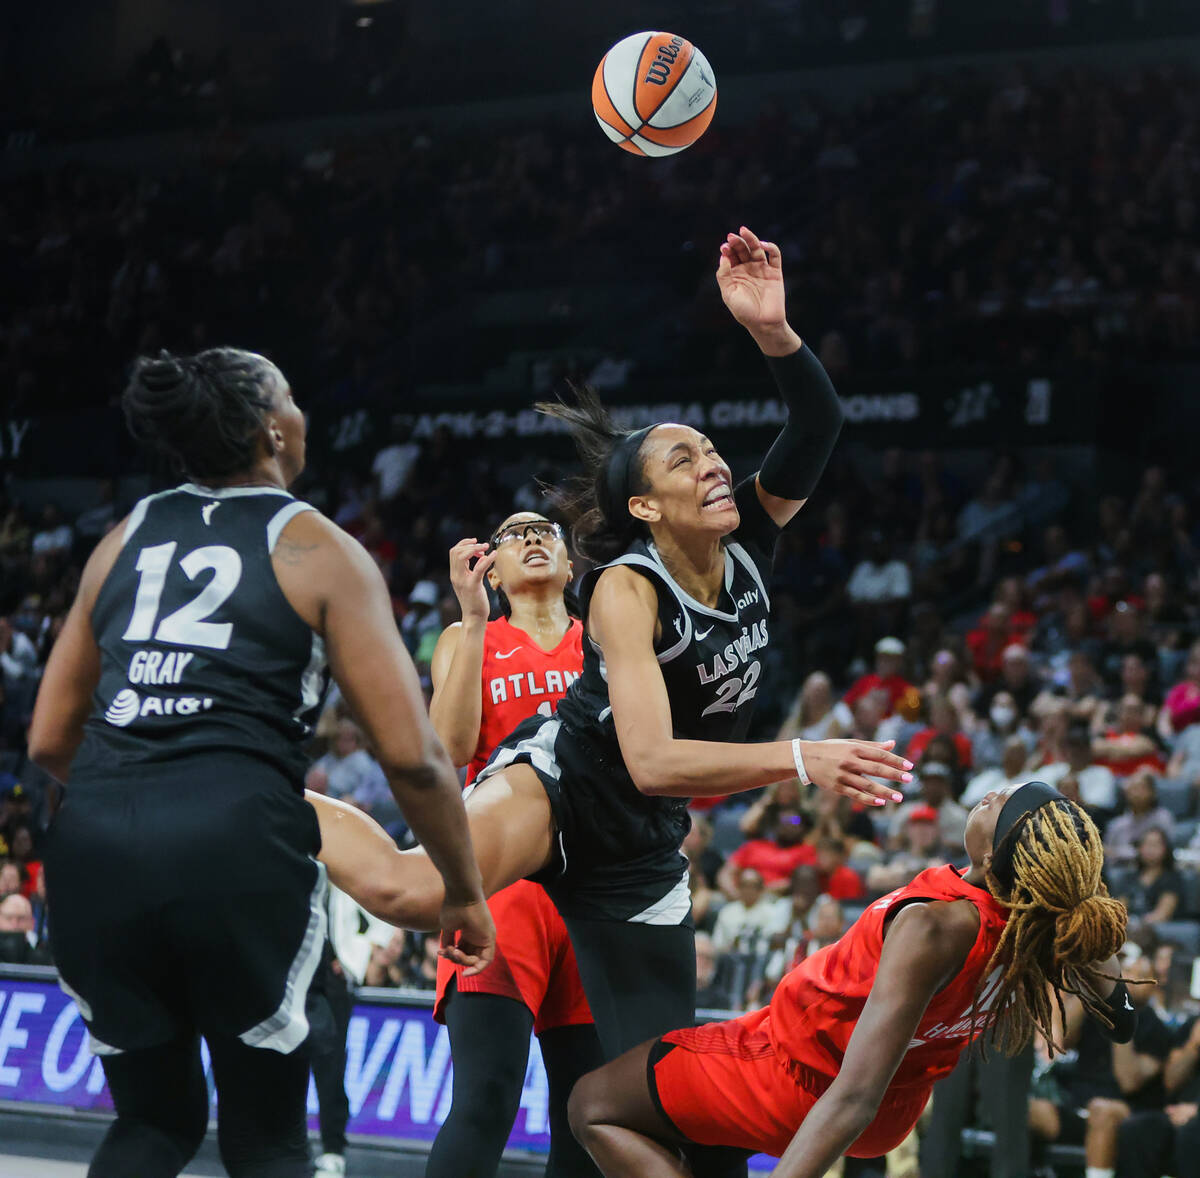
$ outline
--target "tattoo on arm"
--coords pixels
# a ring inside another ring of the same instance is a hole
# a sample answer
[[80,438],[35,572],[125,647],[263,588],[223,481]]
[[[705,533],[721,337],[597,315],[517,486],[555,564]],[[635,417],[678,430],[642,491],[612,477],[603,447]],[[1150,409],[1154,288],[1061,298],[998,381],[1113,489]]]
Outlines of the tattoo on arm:
[[280,536],[272,553],[272,557],[284,564],[295,565],[302,563],[305,558],[319,546],[318,544],[299,544]]

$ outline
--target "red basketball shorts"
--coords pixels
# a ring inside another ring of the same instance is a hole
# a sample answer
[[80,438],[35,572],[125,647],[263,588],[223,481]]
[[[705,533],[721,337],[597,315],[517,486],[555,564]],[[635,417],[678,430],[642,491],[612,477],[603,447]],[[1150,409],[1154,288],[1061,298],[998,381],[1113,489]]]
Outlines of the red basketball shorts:
[[524,1004],[533,1013],[535,1034],[558,1027],[592,1023],[593,1019],[585,997],[572,946],[563,920],[541,886],[522,879],[489,898],[489,906],[497,931],[497,951],[493,962],[479,974],[464,978],[462,969],[443,958],[439,959],[434,1018],[444,1023],[447,985],[453,977],[460,993],[483,993],[508,997]]
[[[822,1094],[800,1083],[776,1053],[769,1036],[769,1007],[730,1021],[673,1031],[661,1038],[670,1049],[656,1048],[651,1057],[651,1085],[663,1112],[682,1135],[699,1144],[727,1146],[779,1156],[786,1150],[796,1131]],[[931,1088],[889,1090],[872,1124],[846,1152],[853,1157],[881,1156],[902,1142],[916,1123],[928,1099]]]

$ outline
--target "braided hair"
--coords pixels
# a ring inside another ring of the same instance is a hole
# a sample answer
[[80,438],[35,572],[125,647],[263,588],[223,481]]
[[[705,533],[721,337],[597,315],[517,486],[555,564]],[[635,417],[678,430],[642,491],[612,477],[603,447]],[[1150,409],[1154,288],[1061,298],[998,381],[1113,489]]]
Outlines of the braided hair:
[[993,1004],[999,1014],[992,1028],[992,1040],[1006,1052],[1014,1053],[1027,1043],[1036,1029],[1053,1045],[1051,991],[1065,1023],[1062,993],[1075,994],[1093,1016],[1110,1025],[1106,1004],[1097,987],[1101,975],[1096,965],[1118,953],[1125,940],[1127,913],[1124,905],[1111,897],[1102,878],[1103,848],[1099,831],[1088,814],[1073,802],[1060,798],[1029,813],[1014,833],[1011,888],[1005,888],[989,868],[986,878],[989,890],[1010,914],[985,976],[998,967],[1004,971]]
[[211,348],[192,356],[176,356],[162,350],[157,357],[138,357],[121,402],[129,430],[139,442],[164,454],[178,471],[200,481],[226,477],[249,468],[254,463],[258,433],[271,406],[269,379],[274,370],[269,361],[254,353],[234,348]]

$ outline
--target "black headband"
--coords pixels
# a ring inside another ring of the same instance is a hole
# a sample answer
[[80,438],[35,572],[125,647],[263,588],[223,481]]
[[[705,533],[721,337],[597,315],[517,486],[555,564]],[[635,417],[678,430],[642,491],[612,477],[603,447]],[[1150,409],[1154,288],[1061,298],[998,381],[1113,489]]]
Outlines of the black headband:
[[616,442],[606,461],[604,476],[604,501],[601,506],[610,524],[618,525],[623,522],[628,513],[627,504],[632,492],[632,482],[633,466],[641,446],[650,431],[656,427],[656,423],[628,433]]
[[1002,808],[993,834],[993,854],[991,866],[992,873],[1007,890],[1013,886],[1013,863],[1017,841],[1017,829],[1022,819],[1044,806],[1066,798],[1058,790],[1041,781],[1032,781],[1020,787],[1011,794]]

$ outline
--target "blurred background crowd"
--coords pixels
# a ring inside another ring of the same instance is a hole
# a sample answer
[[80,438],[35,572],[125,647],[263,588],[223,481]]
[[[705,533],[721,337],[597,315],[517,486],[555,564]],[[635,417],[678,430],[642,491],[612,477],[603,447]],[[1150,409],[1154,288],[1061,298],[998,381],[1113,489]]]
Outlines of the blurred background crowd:
[[[837,937],[863,907],[933,863],[962,862],[965,815],[991,788],[1040,777],[1088,808],[1106,839],[1108,884],[1131,913],[1128,968],[1158,982],[1135,989],[1149,1030],[1126,1054],[1095,1041],[1068,1010],[1070,1055],[1021,1091],[1035,1139],[1086,1144],[1089,1164],[1137,1178],[1136,1157],[1200,1157],[1198,989],[1191,980],[1200,945],[1200,485],[1185,429],[1151,424],[1152,384],[1190,392],[1200,357],[1200,143],[1194,8],[1182,3],[978,3],[970,21],[947,4],[709,2],[677,15],[726,77],[819,63],[867,69],[853,86],[757,83],[695,148],[649,168],[552,103],[531,117],[520,96],[577,87],[595,64],[584,34],[534,79],[496,81],[500,65],[475,51],[495,33],[485,9],[457,42],[421,25],[422,4],[333,11],[331,51],[270,30],[230,51],[147,38],[123,73],[47,88],[18,59],[43,18],[29,10],[1,25],[8,137],[0,161],[0,585],[0,962],[49,962],[39,849],[57,790],[25,758],[25,732],[40,676],[92,546],[162,477],[104,431],[135,354],[232,342],[277,360],[310,418],[310,466],[297,489],[363,542],[389,581],[399,628],[426,682],[436,637],[458,617],[446,552],[461,536],[487,535],[509,509],[557,510],[544,490],[572,472],[562,441],[536,431],[469,429],[449,417],[465,405],[519,412],[569,379],[591,381],[607,399],[710,402],[765,390],[763,367],[721,307],[710,272],[725,227],[757,225],[782,246],[791,318],[843,391],[916,388],[944,368],[967,369],[990,421],[1038,421],[1033,399],[1019,407],[992,393],[989,372],[1038,384],[1047,373],[1085,391],[1057,446],[1033,445],[1008,424],[974,433],[969,448],[933,423],[901,444],[848,431],[815,496],[779,545],[756,737],[891,739],[918,767],[904,804],[875,813],[789,783],[696,808],[688,841],[701,1007],[737,1010],[766,1001],[785,970]],[[355,722],[334,694],[318,727],[307,785],[372,811],[402,844],[410,836]],[[1031,61],[1013,55],[932,65],[937,53],[1102,43],[1164,34],[1180,38],[1181,51]],[[432,989],[436,944],[401,932],[372,950],[367,985]],[[454,116],[424,108],[436,64],[464,82],[447,103],[504,88],[507,99]],[[723,431],[710,430],[738,476],[750,473],[772,429]],[[559,7],[526,2],[520,11],[553,22]]]

